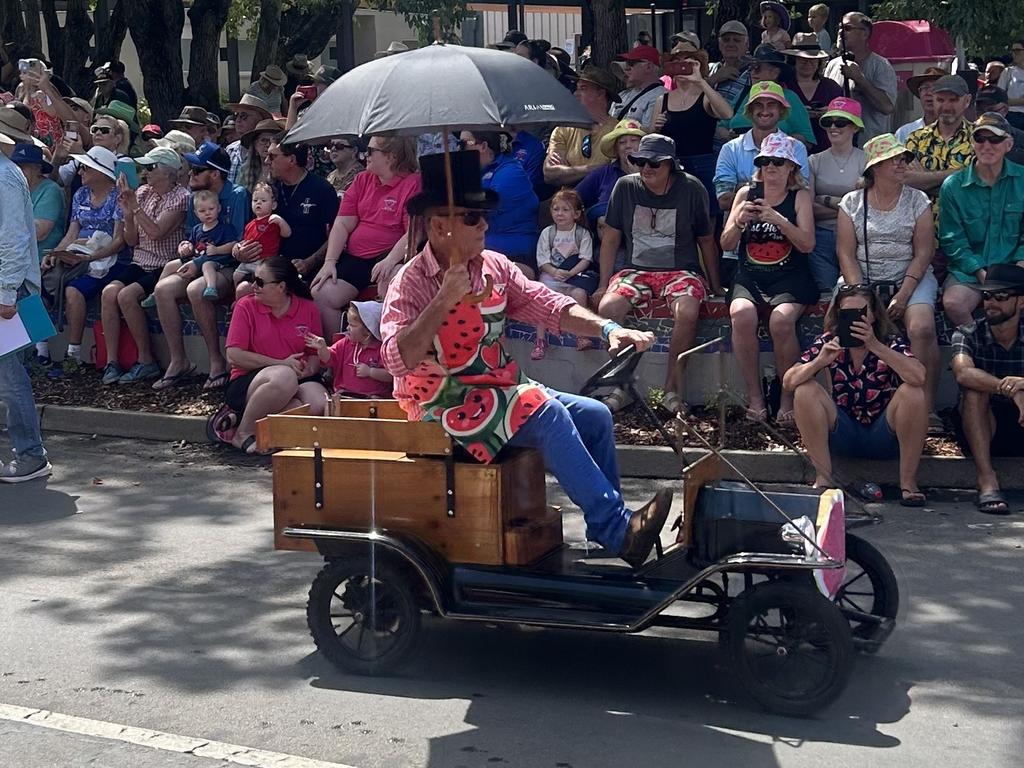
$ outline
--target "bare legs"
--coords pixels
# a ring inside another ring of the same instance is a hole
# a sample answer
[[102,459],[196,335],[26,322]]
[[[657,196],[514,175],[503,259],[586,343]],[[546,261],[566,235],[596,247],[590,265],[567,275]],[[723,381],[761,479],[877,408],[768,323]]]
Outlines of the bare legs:
[[999,491],[999,484],[991,459],[991,441],[995,431],[994,419],[990,407],[990,394],[963,388],[961,408],[963,430],[972,453],[978,476],[977,484],[980,493]]
[[979,291],[967,285],[955,283],[944,287],[942,301],[944,311],[955,326],[965,325],[973,321],[972,314],[980,302],[981,298]]
[[[737,298],[730,303],[733,350],[746,387],[750,411],[759,411],[765,408],[758,367],[760,348],[757,337],[758,313],[756,305],[747,299]],[[772,308],[769,318],[769,330],[772,340],[777,373],[781,377],[798,359],[800,351],[795,329],[796,323],[804,311],[804,304],[785,303]],[[780,403],[780,414],[793,410],[793,394],[783,391]]]
[[277,413],[304,404],[310,405],[312,415],[322,415],[325,404],[326,391],[320,384],[313,382],[299,383],[294,370],[285,365],[273,365],[260,370],[249,385],[246,401],[246,406],[232,442],[238,449],[255,431],[256,422],[271,413]]
[[935,323],[934,307],[929,304],[915,304],[906,309],[904,320],[912,351],[925,367],[926,371],[925,393],[926,399],[926,411],[931,414],[935,409],[935,402],[940,372],[940,358]]

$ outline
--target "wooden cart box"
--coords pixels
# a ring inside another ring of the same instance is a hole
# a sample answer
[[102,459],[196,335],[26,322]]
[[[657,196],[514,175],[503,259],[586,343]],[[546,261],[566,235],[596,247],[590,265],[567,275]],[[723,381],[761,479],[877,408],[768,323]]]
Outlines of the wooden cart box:
[[[261,445],[285,447],[273,456],[275,548],[316,551],[312,541],[283,536],[284,527],[297,526],[365,530],[377,528],[415,536],[436,550],[449,562],[526,565],[562,544],[561,515],[547,507],[542,460],[537,451],[512,451],[502,461],[486,465],[470,461],[452,461],[454,445],[438,424],[383,417],[397,415],[390,401],[356,401],[334,409],[352,415],[318,418],[294,413],[269,417],[261,423]],[[317,508],[316,448],[322,461],[322,500]],[[454,503],[449,505],[449,472],[453,480]]]

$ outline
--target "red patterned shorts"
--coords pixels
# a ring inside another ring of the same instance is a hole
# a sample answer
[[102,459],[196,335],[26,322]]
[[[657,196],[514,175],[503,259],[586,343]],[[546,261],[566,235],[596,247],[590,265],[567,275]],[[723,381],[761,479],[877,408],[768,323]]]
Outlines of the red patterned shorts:
[[654,299],[661,298],[671,305],[676,299],[687,296],[703,301],[708,295],[707,286],[702,276],[697,273],[684,270],[650,272],[631,269],[625,269],[612,276],[607,292],[622,296],[629,300],[631,307],[635,309],[646,307]]

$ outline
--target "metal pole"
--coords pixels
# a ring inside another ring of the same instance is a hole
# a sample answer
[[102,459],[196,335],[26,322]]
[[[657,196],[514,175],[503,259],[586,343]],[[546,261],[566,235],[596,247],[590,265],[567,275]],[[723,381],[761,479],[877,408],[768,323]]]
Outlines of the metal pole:
[[228,89],[230,99],[234,102],[239,101],[241,95],[238,41],[235,37],[228,35],[227,40],[226,53],[228,73]]
[[512,0],[514,1],[507,4],[507,29],[512,29],[516,28],[518,17],[518,7],[519,5],[518,0]]
[[355,67],[354,38],[354,20],[352,0],[342,0],[336,33],[336,65],[342,72],[346,72]]
[[651,42],[653,47],[657,49],[658,47],[657,21],[656,10],[656,6],[654,2],[650,3],[651,29]]

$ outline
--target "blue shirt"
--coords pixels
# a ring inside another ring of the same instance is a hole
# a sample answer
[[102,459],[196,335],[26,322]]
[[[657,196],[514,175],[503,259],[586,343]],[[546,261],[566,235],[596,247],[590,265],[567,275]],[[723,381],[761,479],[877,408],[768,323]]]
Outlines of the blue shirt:
[[538,235],[538,225],[537,216],[539,201],[528,176],[522,165],[510,154],[497,155],[495,160],[483,169],[482,188],[494,190],[499,195],[498,208],[488,214],[488,228],[485,238],[485,247],[508,256],[534,254]]
[[588,219],[592,224],[596,224],[598,218],[605,215],[612,190],[619,179],[626,175],[622,170],[618,161],[607,164],[591,171],[577,184],[576,191],[583,203]]
[[[219,195],[220,210],[219,221],[229,225],[240,235],[244,230],[247,223],[252,218],[249,192],[243,187],[226,182]],[[188,203],[185,226],[189,232],[200,223],[194,212],[192,196],[190,193]]]
[[38,293],[40,285],[40,271],[35,238],[35,227],[30,194],[26,179],[19,168],[4,154],[0,152],[0,198],[5,202],[0,207],[0,305],[15,306],[19,291],[24,285],[32,293]]
[[291,259],[306,258],[317,252],[326,242],[330,228],[338,214],[339,204],[336,191],[325,179],[308,172],[297,185],[288,186],[276,181],[277,201],[276,213],[282,217],[292,230],[290,237],[281,239],[280,254]]
[[[723,144],[716,166],[714,178],[715,193],[719,198],[736,192],[739,188],[752,180],[755,171],[754,160],[759,151],[759,146],[755,144],[752,132],[748,132]],[[801,141],[795,141],[795,153],[800,162],[802,176],[809,184],[810,172],[806,147]]]
[[535,190],[545,185],[543,174],[543,165],[546,155],[546,151],[542,142],[530,133],[526,131],[518,131],[512,143],[512,154],[522,165]]
[[231,225],[219,221],[211,230],[204,230],[202,223],[198,223],[189,230],[189,241],[194,247],[196,251],[194,261],[197,268],[201,268],[202,264],[209,260],[221,265],[227,265],[233,261],[231,253],[208,256],[204,252],[207,245],[219,246],[229,242],[240,240],[240,234],[235,231]]

